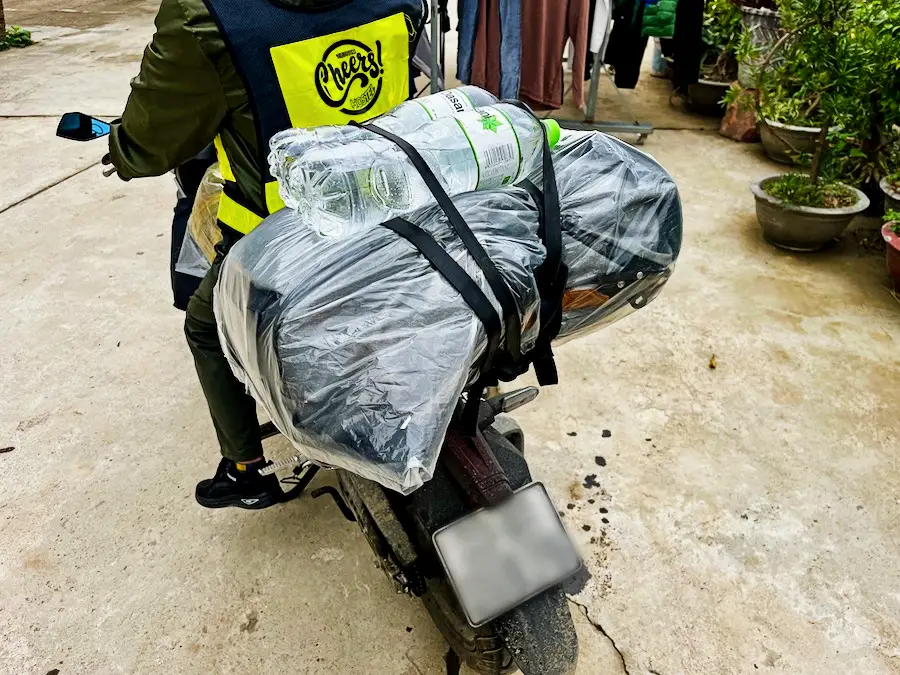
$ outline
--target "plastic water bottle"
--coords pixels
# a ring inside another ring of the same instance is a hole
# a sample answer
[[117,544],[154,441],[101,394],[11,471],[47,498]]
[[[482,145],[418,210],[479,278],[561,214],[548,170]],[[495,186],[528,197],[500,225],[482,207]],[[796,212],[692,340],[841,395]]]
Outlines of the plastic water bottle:
[[[325,142],[307,147],[296,156],[280,178],[280,193],[286,204],[295,209],[322,235],[337,236],[376,225],[397,216],[434,203],[434,197],[405,153],[392,142],[368,131],[352,130],[352,140],[346,140],[339,134]],[[544,136],[541,123],[528,112],[512,104],[498,103],[434,120],[409,133],[398,134],[417,149],[449,195],[513,185],[524,179],[540,166]],[[543,120],[551,147],[559,140],[560,128],[554,120]]]
[[383,115],[372,120],[373,124],[395,133],[410,132],[433,120],[447,117],[497,103],[498,99],[491,93],[475,86],[467,85],[401,103]]
[[[494,95],[476,86],[467,85],[403,102],[370,122],[388,131],[399,133],[410,132],[433,120],[472,110],[478,107],[490,105],[499,101]],[[289,129],[274,135],[270,141],[270,154],[268,159],[273,177],[281,180],[287,166],[308,147],[319,143],[336,141],[349,142],[364,136],[357,128],[340,126],[324,126],[308,129]]]

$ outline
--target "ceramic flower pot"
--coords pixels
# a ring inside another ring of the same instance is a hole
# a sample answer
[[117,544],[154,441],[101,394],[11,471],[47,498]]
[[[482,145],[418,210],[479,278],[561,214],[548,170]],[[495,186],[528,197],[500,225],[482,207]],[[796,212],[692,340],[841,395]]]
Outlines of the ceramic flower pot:
[[892,281],[894,290],[900,292],[900,235],[896,234],[893,230],[895,223],[888,223],[883,226],[881,231],[886,245],[886,265],[888,273]]
[[[781,163],[796,165],[796,155],[800,153],[807,153],[811,155],[815,152],[821,131],[821,127],[807,127],[783,124],[766,118],[760,125],[760,135],[764,151],[769,158]],[[831,130],[838,130],[840,127],[831,127]]]
[[885,201],[884,208],[885,212],[892,211],[900,211],[900,192],[894,189],[892,185],[884,178],[882,178],[879,185],[885,197]]
[[727,107],[721,102],[732,85],[728,82],[722,82],[711,80],[701,79],[695,83],[688,86],[688,107],[691,111],[701,114],[722,117]]
[[838,208],[818,208],[789,205],[777,199],[766,192],[766,186],[781,177],[772,176],[750,186],[756,201],[757,217],[765,239],[777,247],[797,251],[813,251],[821,248],[844,232],[853,218],[869,207],[869,200],[863,192],[850,186],[845,186],[857,196],[857,202],[851,206]]

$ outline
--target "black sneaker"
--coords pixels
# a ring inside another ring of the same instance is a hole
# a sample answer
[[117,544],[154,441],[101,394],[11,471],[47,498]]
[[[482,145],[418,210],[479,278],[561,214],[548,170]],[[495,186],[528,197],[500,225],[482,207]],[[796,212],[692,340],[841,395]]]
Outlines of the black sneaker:
[[278,478],[274,475],[261,476],[258,469],[266,466],[269,462],[262,461],[247,465],[223,458],[213,478],[202,481],[196,485],[195,496],[197,502],[207,508],[219,508],[233,506],[246,509],[262,509],[275,505],[281,501],[283,494]]

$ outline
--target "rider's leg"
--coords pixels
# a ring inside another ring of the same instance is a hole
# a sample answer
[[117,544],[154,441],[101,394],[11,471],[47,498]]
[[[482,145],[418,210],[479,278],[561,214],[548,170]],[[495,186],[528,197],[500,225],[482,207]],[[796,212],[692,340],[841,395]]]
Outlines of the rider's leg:
[[188,304],[185,322],[185,332],[194,360],[199,379],[206,398],[224,459],[213,479],[201,482],[197,487],[197,499],[203,506],[240,506],[246,508],[261,508],[274,504],[282,492],[275,476],[260,476],[254,462],[263,455],[255,402],[231,371],[221,347],[212,306],[212,297],[223,257],[220,253]]

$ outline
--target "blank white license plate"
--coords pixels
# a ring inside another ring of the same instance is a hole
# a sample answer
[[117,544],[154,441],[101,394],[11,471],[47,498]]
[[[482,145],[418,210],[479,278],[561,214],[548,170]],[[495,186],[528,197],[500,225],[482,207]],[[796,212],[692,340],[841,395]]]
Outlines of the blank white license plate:
[[582,563],[543,484],[536,482],[523,487],[502,503],[473,512],[434,533],[433,541],[444,568],[470,624],[477,627],[503,614],[567,578],[579,570]]

